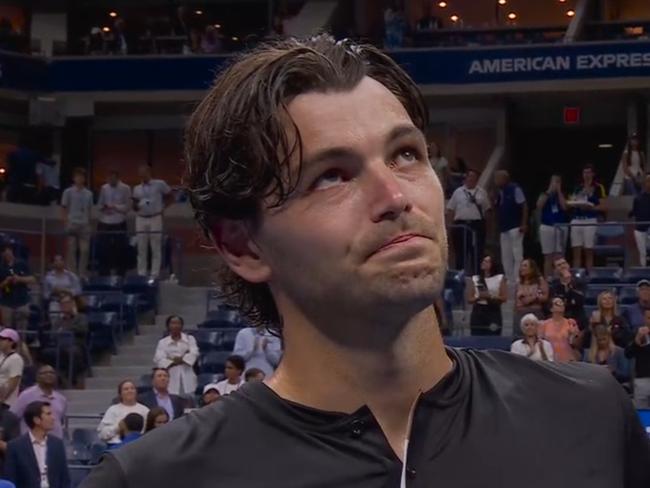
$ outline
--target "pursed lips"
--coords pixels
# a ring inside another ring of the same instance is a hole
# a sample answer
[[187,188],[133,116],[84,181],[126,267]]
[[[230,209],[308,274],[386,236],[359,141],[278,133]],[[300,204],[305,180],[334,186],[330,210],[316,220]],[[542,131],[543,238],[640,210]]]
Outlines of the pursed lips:
[[372,255],[376,254],[386,249],[391,247],[411,240],[417,238],[425,238],[430,239],[424,235],[413,233],[407,233],[405,234],[401,234],[397,236],[386,242],[371,254]]

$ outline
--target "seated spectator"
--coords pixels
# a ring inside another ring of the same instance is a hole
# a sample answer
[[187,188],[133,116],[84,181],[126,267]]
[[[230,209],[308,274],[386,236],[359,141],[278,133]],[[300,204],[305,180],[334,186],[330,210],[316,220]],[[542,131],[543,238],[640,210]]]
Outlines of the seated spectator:
[[137,389],[133,381],[129,380],[124,380],[119,384],[118,389],[119,403],[110,406],[105,413],[97,429],[100,439],[109,444],[121,443],[120,434],[120,423],[129,413],[136,413],[145,418],[150,410],[147,407],[137,402]]
[[507,301],[507,283],[500,265],[491,255],[486,255],[481,259],[479,275],[473,275],[469,282],[466,293],[468,302],[473,305],[470,318],[471,335],[500,335],[502,327],[502,317],[501,304]]
[[564,257],[560,257],[554,260],[554,265],[555,277],[552,281],[550,287],[550,294],[551,298],[561,298],[566,305],[565,316],[575,320],[581,330],[587,328],[588,322],[584,308],[585,297],[582,286],[571,272],[569,264]]
[[616,297],[612,291],[604,291],[598,295],[597,303],[599,308],[593,312],[590,318],[590,327],[584,330],[581,335],[578,346],[584,349],[589,349],[592,345],[593,330],[596,325],[604,325],[609,328],[614,342],[618,346],[622,348],[627,347],[632,339],[630,331],[625,318],[619,315],[616,303]]
[[536,263],[531,259],[524,259],[520,265],[518,282],[516,286],[515,295],[515,311],[513,323],[513,333],[518,334],[517,328],[521,324],[521,320],[523,316],[531,313],[538,317],[538,319],[542,319],[544,314],[544,309],[549,297],[549,286],[540,273]]
[[155,367],[166,369],[169,373],[170,377],[169,392],[176,395],[193,394],[197,385],[197,378],[193,368],[199,355],[199,351],[195,338],[183,332],[184,323],[182,317],[175,315],[170,315],[166,321],[168,335],[158,342],[154,358]]
[[162,407],[155,407],[151,408],[147,416],[145,428],[145,433],[149,432],[166,424],[170,421],[170,417],[166,410]]
[[263,382],[266,377],[265,372],[257,368],[248,368],[245,373],[245,383],[252,382]]
[[29,308],[30,301],[29,286],[37,281],[32,276],[27,263],[15,257],[11,244],[5,244],[1,247],[0,276],[0,320],[5,327],[11,327],[22,331],[26,330],[30,311]]
[[634,396],[636,408],[650,408],[650,309],[644,310],[644,325],[637,330],[633,341],[626,349],[625,353],[626,357],[635,359]]
[[[55,390],[57,383],[57,375],[55,369],[51,366],[46,364],[39,367],[36,378],[37,383],[21,392],[11,410],[17,417],[22,418],[26,408],[31,403],[37,401],[46,402],[50,404],[55,421],[51,434],[62,439],[64,438],[63,425],[67,410],[67,399],[63,394]],[[26,433],[28,428],[24,421],[21,425],[21,433]]]
[[522,318],[521,325],[521,329],[523,333],[523,338],[516,341],[511,345],[511,352],[517,354],[522,355],[534,360],[554,361],[554,353],[552,344],[548,341],[539,337],[539,319],[533,314],[527,314]]
[[575,321],[565,317],[565,303],[561,298],[557,297],[551,301],[551,317],[541,323],[539,331],[540,338],[548,340],[553,345],[554,361],[559,362],[567,362],[576,361],[579,356],[579,352],[575,346],[579,333],[579,329]]
[[591,328],[594,338],[589,349],[584,351],[583,356],[583,361],[608,367],[610,371],[619,382],[623,383],[629,380],[629,363],[625,356],[624,349],[615,344],[609,327],[600,323]]
[[20,341],[20,337],[15,330],[9,328],[5,328],[0,331],[0,402],[12,407],[17,401],[20,382],[23,375],[24,365],[24,361],[20,354],[17,352]]
[[224,371],[226,379],[217,383],[216,386],[220,395],[224,396],[238,390],[244,383],[244,379],[242,378],[245,368],[245,361],[241,356],[233,355],[227,358]]
[[63,441],[57,437],[49,435],[56,422],[52,413],[51,406],[45,402],[33,402],[27,406],[23,419],[29,428],[29,432],[13,440],[8,444],[5,468],[5,477],[21,488],[70,488],[71,484],[68,471],[65,448]]
[[137,413],[128,413],[119,423],[119,435],[121,440],[120,442],[109,445],[108,450],[114,450],[137,440],[143,435],[144,423],[144,417]]
[[206,384],[203,389],[202,402],[203,406],[206,406],[216,402],[221,396],[217,387],[217,383]]
[[138,402],[151,409],[155,407],[162,407],[167,413],[170,419],[175,419],[183,415],[185,407],[185,400],[178,395],[170,394],[168,388],[170,380],[169,372],[166,369],[155,367],[152,374],[152,391],[144,393],[138,396]]
[[627,307],[625,314],[630,328],[633,333],[640,327],[644,326],[644,311],[650,309],[650,280],[642,279],[637,284],[637,289],[638,299],[637,303]]
[[245,360],[247,368],[256,368],[262,370],[266,376],[271,376],[281,360],[282,354],[282,344],[280,338],[272,334],[263,326],[249,327],[241,329],[237,334],[232,355],[239,355]]
[[4,478],[4,466],[7,447],[7,443],[20,435],[20,420],[14,413],[10,411],[9,406],[5,404],[0,404],[0,479]]
[[65,268],[65,262],[62,255],[55,255],[52,264],[52,269],[46,275],[43,281],[43,297],[49,304],[50,320],[54,320],[60,310],[59,301],[64,293],[71,295],[76,299],[81,295],[81,286],[79,278],[76,274]]

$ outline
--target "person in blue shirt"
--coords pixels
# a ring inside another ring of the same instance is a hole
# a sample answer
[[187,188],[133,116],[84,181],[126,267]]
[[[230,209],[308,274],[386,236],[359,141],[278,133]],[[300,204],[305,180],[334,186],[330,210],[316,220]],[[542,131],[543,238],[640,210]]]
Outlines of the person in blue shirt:
[[119,425],[121,441],[122,442],[109,445],[108,450],[114,450],[139,439],[142,435],[145,420],[139,413],[130,413],[121,421]]
[[568,227],[560,225],[568,223],[567,207],[566,200],[562,187],[562,176],[555,174],[551,176],[548,188],[539,197],[537,203],[537,208],[540,213],[539,239],[544,257],[544,270],[545,276],[552,276],[554,267],[553,263],[557,259],[564,256],[568,235]]
[[571,243],[573,255],[572,267],[577,268],[582,266],[583,262],[582,258],[584,249],[584,265],[588,272],[594,266],[594,249],[598,218],[606,209],[605,205],[606,195],[603,185],[595,182],[595,171],[593,165],[588,164],[583,167],[581,183],[572,195],[568,205],[574,209],[573,217],[571,221]]

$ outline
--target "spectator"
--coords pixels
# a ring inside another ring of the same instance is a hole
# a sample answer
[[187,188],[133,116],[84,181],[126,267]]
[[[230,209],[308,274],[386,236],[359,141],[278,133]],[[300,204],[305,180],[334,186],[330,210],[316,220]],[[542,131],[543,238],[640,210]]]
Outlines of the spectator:
[[470,317],[471,335],[500,335],[503,326],[501,306],[507,299],[507,283],[499,263],[490,255],[485,255],[481,262],[479,274],[472,276],[467,288],[467,301],[473,305]]
[[41,205],[49,205],[53,202],[58,202],[60,195],[60,183],[59,166],[56,161],[50,158],[43,158],[36,164],[35,171],[37,178],[38,200]]
[[2,323],[5,327],[12,327],[22,331],[26,330],[30,313],[29,306],[30,302],[29,285],[37,282],[31,274],[30,270],[26,262],[20,260],[15,257],[12,246],[9,244],[2,245],[2,260],[0,263],[0,316]]
[[533,314],[526,314],[521,321],[521,329],[523,334],[523,338],[516,341],[511,345],[511,352],[517,354],[522,355],[534,360],[554,361],[554,353],[552,344],[547,340],[539,338],[539,319]]
[[621,158],[620,165],[623,171],[624,179],[624,195],[637,195],[640,191],[643,178],[645,171],[650,171],[650,168],[646,168],[646,162],[644,153],[640,148],[640,141],[637,134],[632,134],[629,139]]
[[622,348],[627,347],[632,339],[631,334],[626,319],[619,314],[615,294],[611,291],[604,291],[598,295],[597,303],[598,305],[598,310],[594,311],[590,318],[590,328],[584,330],[581,336],[579,344],[582,348],[587,349],[591,347],[592,343],[592,329],[597,325],[603,325],[608,327],[614,342],[618,346]]
[[[469,169],[465,177],[465,182],[463,186],[455,190],[447,204],[448,221],[453,221],[454,225],[451,234],[456,260],[456,269],[470,270],[473,274],[478,266],[474,261],[473,256],[482,256],[485,243],[486,228],[485,214],[491,209],[487,192],[482,188],[477,186],[479,175],[475,170]],[[466,264],[469,257],[470,265]],[[475,240],[471,239],[473,233]]]
[[233,354],[241,356],[245,361],[248,368],[256,368],[262,370],[266,376],[271,376],[281,360],[282,354],[282,344],[280,338],[270,333],[263,325],[259,327],[249,327],[241,329],[237,334],[234,346]]
[[137,36],[130,32],[127,28],[125,20],[120,17],[115,20],[113,30],[112,42],[109,43],[109,51],[114,54],[124,55],[137,53],[138,45]]
[[61,201],[64,228],[68,236],[67,241],[66,259],[67,267],[83,279],[87,273],[89,245],[91,229],[90,225],[93,202],[93,196],[90,190],[85,186],[86,178],[86,171],[82,168],[75,168],[73,175],[73,185],[66,189],[63,193]]
[[227,358],[224,371],[226,379],[217,383],[216,386],[221,396],[227,395],[239,389],[244,383],[244,379],[242,378],[245,368],[245,360],[240,356],[236,355],[232,355]]
[[248,368],[245,373],[245,383],[252,382],[263,382],[266,377],[265,373],[261,369],[255,368]]
[[20,382],[23,375],[24,365],[24,360],[17,351],[20,340],[19,334],[13,329],[9,328],[5,328],[0,331],[0,402],[12,407],[17,401]]
[[636,196],[633,203],[633,208],[631,214],[637,223],[635,227],[634,234],[639,257],[639,266],[647,266],[647,250],[650,237],[650,224],[644,224],[640,222],[650,222],[650,173],[647,173],[643,181],[643,191]]
[[444,195],[446,198],[450,198],[454,191],[463,185],[468,169],[467,163],[465,161],[462,157],[456,157],[449,166],[449,187],[448,189],[449,193]]
[[[55,389],[57,382],[57,375],[55,369],[49,365],[44,365],[39,367],[36,378],[37,384],[28,388],[21,392],[11,410],[18,418],[22,418],[28,405],[37,401],[49,403],[55,420],[51,434],[62,439],[64,438],[63,425],[67,410],[67,401],[66,397]],[[27,433],[28,427],[26,423],[22,422],[21,427],[21,433]]]
[[568,223],[567,204],[562,188],[562,179],[560,175],[552,175],[548,189],[540,195],[537,202],[537,208],[540,213],[540,217],[539,238],[544,258],[544,276],[551,276],[553,269],[553,263],[555,259],[563,258],[568,237],[568,227],[560,226]]
[[205,30],[205,32],[200,44],[200,48],[202,53],[209,54],[217,54],[223,52],[223,44],[216,27],[212,25],[208,25]]
[[166,424],[170,421],[170,417],[166,410],[162,407],[157,406],[152,408],[151,408],[147,416],[145,428],[145,433],[149,432]]
[[166,369],[170,377],[169,392],[176,395],[193,394],[197,385],[197,378],[193,368],[199,355],[198,347],[194,337],[183,332],[184,323],[182,317],[175,315],[170,315],[166,321],[168,335],[158,342],[154,358],[155,367]]
[[637,408],[650,408],[650,309],[644,310],[644,324],[636,331],[635,338],[626,349],[626,357],[635,360],[634,394],[635,402]]
[[203,391],[202,400],[203,406],[206,406],[216,402],[221,396],[218,388],[216,383],[211,383],[204,386]]
[[585,297],[580,284],[576,278],[571,272],[570,266],[564,257],[559,257],[554,260],[555,277],[552,281],[550,287],[550,294],[552,298],[558,297],[563,299],[566,307],[565,316],[575,320],[581,330],[585,329],[588,322],[584,308]]
[[583,352],[583,361],[600,365],[607,366],[619,383],[623,383],[629,381],[629,364],[624,352],[624,349],[616,345],[613,340],[610,328],[603,324],[598,324],[591,328],[595,340],[592,341],[589,349]]
[[581,184],[577,187],[568,204],[574,208],[573,218],[571,222],[571,241],[573,256],[573,267],[578,268],[582,266],[582,255],[584,249],[584,263],[588,273],[594,266],[594,255],[593,251],[599,214],[605,211],[605,204],[606,194],[603,186],[595,181],[595,174],[593,166],[589,164],[583,167]]
[[[151,168],[147,165],[140,165],[139,174],[142,182],[133,188],[133,199],[135,204],[138,253],[137,258],[138,274],[144,276],[149,275],[156,279],[160,273],[161,263],[163,218],[163,212],[171,194],[171,188],[163,180],[151,178]],[[149,246],[151,246],[151,271],[147,272]]]
[[55,320],[60,312],[60,300],[64,294],[73,296],[75,300],[80,296],[82,291],[79,277],[70,270],[65,269],[65,263],[62,255],[55,255],[52,264],[52,268],[46,275],[43,281],[43,298],[50,303],[48,307],[50,314],[51,320]]
[[120,434],[120,423],[129,413],[136,413],[145,418],[150,410],[145,406],[137,402],[137,390],[135,384],[130,380],[124,380],[119,384],[118,389],[119,403],[111,405],[105,413],[97,429],[99,434],[100,439],[109,444],[121,443]]
[[106,40],[104,35],[100,27],[96,26],[92,27],[88,38],[87,39],[86,50],[87,54],[92,55],[101,55],[106,54]]
[[574,345],[577,341],[579,330],[575,320],[571,319],[565,317],[565,303],[563,299],[559,297],[554,297],[551,303],[551,317],[541,323],[539,332],[540,338],[548,340],[553,345],[554,361],[559,362],[567,362],[576,361],[579,355],[577,349]]
[[430,157],[429,155],[431,165],[439,179],[445,196],[448,196],[449,178],[450,177],[448,160],[443,156],[440,148],[437,143],[431,141],[429,148]]
[[36,164],[40,158],[37,153],[28,147],[29,143],[25,136],[17,147],[7,155],[7,199],[9,202],[22,203],[33,203],[36,190]]
[[6,457],[7,443],[14,439],[20,435],[20,430],[19,426],[20,420],[14,413],[10,411],[9,406],[5,404],[0,404],[0,479],[4,478],[4,465]]
[[644,325],[644,311],[650,309],[650,280],[642,279],[637,284],[637,288],[638,300],[636,304],[628,306],[625,313],[630,328],[633,333],[635,333],[637,329]]
[[151,409],[155,407],[162,407],[167,413],[170,419],[175,419],[183,415],[185,407],[185,403],[184,399],[176,395],[169,393],[168,388],[170,380],[169,372],[165,368],[155,367],[152,374],[152,391],[141,394],[138,398],[138,402]]
[[540,274],[537,264],[532,259],[524,259],[521,264],[519,270],[519,279],[516,286],[515,293],[515,311],[513,325],[513,332],[517,329],[523,316],[529,313],[536,315],[538,319],[542,319],[544,314],[544,310],[549,298],[549,287],[547,282]]
[[144,426],[145,420],[143,416],[138,413],[128,413],[119,423],[119,432],[120,442],[111,444],[108,446],[108,450],[114,450],[137,440],[143,435]]
[[99,273],[104,276],[110,275],[113,270],[121,277],[125,274],[127,267],[126,257],[127,249],[127,228],[126,217],[131,206],[131,191],[129,186],[120,181],[118,171],[110,170],[108,180],[101,188],[98,203],[100,215],[97,227],[100,253],[99,266]]
[[63,441],[57,437],[49,435],[55,424],[55,419],[50,405],[46,402],[37,402],[29,403],[25,410],[24,420],[29,428],[29,432],[13,440],[8,444],[5,471],[6,478],[21,488],[67,488],[71,487]]
[[509,173],[503,169],[495,172],[495,184],[498,192],[495,204],[497,211],[500,236],[500,241],[502,261],[506,277],[511,283],[516,281],[515,273],[519,270],[523,257],[523,241],[528,225],[528,206],[523,191],[519,185],[511,181]]

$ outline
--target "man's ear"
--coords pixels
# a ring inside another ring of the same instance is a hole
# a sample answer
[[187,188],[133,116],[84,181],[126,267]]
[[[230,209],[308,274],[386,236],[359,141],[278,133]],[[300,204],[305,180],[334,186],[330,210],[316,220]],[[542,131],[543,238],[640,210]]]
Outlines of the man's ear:
[[215,245],[219,253],[231,270],[247,281],[253,283],[261,283],[269,281],[272,272],[261,255],[260,249],[252,240],[250,230],[244,221],[227,219],[221,219],[215,223],[211,229]]

